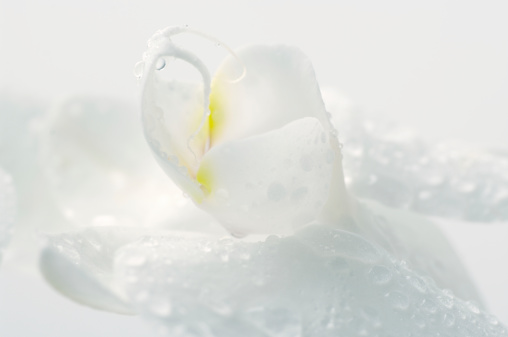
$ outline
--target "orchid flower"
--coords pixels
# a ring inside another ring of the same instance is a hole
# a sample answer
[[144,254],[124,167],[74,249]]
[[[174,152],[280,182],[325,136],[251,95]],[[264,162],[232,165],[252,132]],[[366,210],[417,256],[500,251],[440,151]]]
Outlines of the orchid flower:
[[[310,61],[296,48],[284,46],[265,46],[247,47],[235,53],[228,48],[232,56],[225,61],[212,79],[204,63],[195,55],[172,42],[172,37],[178,33],[197,33],[187,28],[175,27],[160,31],[151,38],[144,58],[142,76],[142,120],[146,138],[159,164],[177,185],[201,208],[218,218],[229,231],[237,236],[253,233],[278,233],[299,227],[317,218],[322,211],[333,189],[342,188],[331,180],[343,181],[338,140],[325,109]],[[170,58],[180,58],[198,69],[204,82],[200,85],[166,80],[159,74]]]
[[[272,234],[291,231],[315,221],[357,233],[370,240],[379,244],[399,258],[413,260],[414,264],[437,279],[443,280],[442,286],[457,288],[458,279],[468,279],[467,274],[446,240],[432,223],[410,218],[397,220],[390,213],[386,226],[373,219],[346,191],[341,160],[342,156],[336,131],[325,108],[311,63],[299,49],[285,46],[252,46],[234,52],[226,46],[232,55],[226,59],[212,79],[205,65],[197,56],[175,44],[171,39],[177,34],[185,33],[202,34],[184,27],[170,27],[156,33],[150,40],[145,55],[141,74],[142,94],[142,118],[145,136],[160,166],[184,192],[191,196],[196,205],[217,218],[223,226],[235,236],[256,233]],[[182,83],[174,80],[166,81],[160,72],[171,57],[181,59],[196,67],[202,76],[203,85]],[[459,293],[479,301],[478,296],[470,282],[460,282],[464,287]],[[380,207],[370,205],[378,214],[389,213]],[[430,265],[445,265],[446,273]]]
[[[143,226],[93,226],[82,231],[50,236],[40,259],[41,271],[50,284],[63,294],[76,301],[95,308],[126,314],[139,314],[155,319],[174,336],[276,336],[313,335],[326,336],[395,335],[401,331],[417,336],[435,335],[452,336],[470,334],[478,337],[487,330],[505,336],[508,331],[481,309],[481,300],[454,250],[434,224],[414,214],[392,210],[372,201],[357,201],[346,191],[338,138],[326,112],[310,61],[296,48],[284,46],[250,46],[231,53],[213,77],[197,56],[175,44],[172,37],[183,32],[200,34],[187,28],[176,27],[157,32],[151,40],[143,61],[135,67],[142,84],[142,120],[145,137],[157,161],[167,175],[203,212],[192,210],[195,215],[175,226],[170,219],[156,228]],[[165,81],[160,72],[171,58],[182,59],[198,69],[202,77],[202,84]],[[211,215],[236,238],[252,234],[243,239],[227,238],[219,227],[210,230]],[[86,142],[77,142],[76,147],[84,147]]]

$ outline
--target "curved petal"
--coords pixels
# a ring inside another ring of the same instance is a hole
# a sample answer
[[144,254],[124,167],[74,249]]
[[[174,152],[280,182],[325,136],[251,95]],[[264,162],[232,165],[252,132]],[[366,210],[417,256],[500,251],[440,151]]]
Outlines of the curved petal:
[[[507,330],[494,318],[478,309],[473,303],[460,300],[448,291],[440,290],[429,278],[423,278],[398,260],[356,235],[322,226],[311,226],[294,236],[283,238],[271,236],[262,242],[248,242],[230,239],[218,239],[211,237],[183,236],[176,233],[170,236],[144,239],[125,247],[119,251],[115,260],[115,269],[136,309],[142,314],[155,320],[166,329],[169,335],[202,336],[245,336],[254,337],[311,335],[316,336],[359,336],[364,335],[397,336],[401,333],[417,337],[436,335],[447,336],[461,336],[508,335]],[[141,256],[147,259],[143,265],[131,263]]]
[[203,158],[196,178],[209,193],[204,201],[197,205],[206,210],[220,220],[224,227],[236,235],[244,235],[250,233],[275,233],[297,228],[315,219],[322,209],[328,198],[334,158],[333,152],[328,141],[328,136],[319,120],[309,117],[291,122],[282,128],[242,140],[232,141],[213,147]]
[[125,314],[132,314],[133,310],[120,289],[117,287],[112,268],[113,257],[117,249],[143,236],[146,232],[138,229],[115,227],[94,227],[81,232],[58,235],[48,238],[48,244],[41,254],[39,263],[41,271],[45,278],[57,291],[75,301],[93,308]]
[[[157,161],[169,177],[185,192],[196,200],[202,200],[203,193],[195,180],[195,173],[202,155],[206,150],[208,133],[197,135],[202,125],[206,111],[209,91],[210,76],[207,69],[197,57],[191,53],[176,46],[171,40],[172,35],[181,32],[178,28],[173,27],[157,32],[148,42],[149,50],[145,53],[143,62],[138,65],[144,67],[141,74],[142,92],[142,120],[145,137]],[[203,77],[203,85],[172,80],[166,80],[162,74],[165,64],[175,57],[184,60],[198,69]]]
[[[306,117],[313,117],[320,121],[324,129],[330,133],[333,129],[324,106],[311,62],[307,58],[298,48],[281,45],[274,46],[251,46],[238,50],[236,58],[231,56],[221,65],[212,82],[210,100],[210,142],[211,146],[227,141],[241,139],[262,134],[280,128],[293,121]],[[242,64],[245,68],[245,75],[241,76]]]
[[455,250],[438,226],[430,220],[416,214],[407,211],[390,209],[374,201],[362,200],[355,208],[354,221],[356,228],[345,227],[350,230],[355,230],[358,234],[371,241],[375,242],[400,260],[407,261],[411,268],[421,274],[430,276],[440,288],[452,290],[461,299],[474,301],[481,305],[482,300],[472,280]]
[[2,260],[2,251],[7,245],[9,241],[14,223],[15,209],[15,195],[14,188],[12,182],[12,178],[0,169],[0,264]]
[[340,134],[343,144],[344,168],[348,189],[357,196],[376,200],[390,207],[405,208],[424,214],[449,218],[455,218],[477,222],[508,221],[508,157],[506,151],[491,151],[459,143],[430,143],[417,134],[398,125],[358,111],[339,96],[336,90],[330,89],[324,92],[325,103],[332,116],[335,125],[340,125]]

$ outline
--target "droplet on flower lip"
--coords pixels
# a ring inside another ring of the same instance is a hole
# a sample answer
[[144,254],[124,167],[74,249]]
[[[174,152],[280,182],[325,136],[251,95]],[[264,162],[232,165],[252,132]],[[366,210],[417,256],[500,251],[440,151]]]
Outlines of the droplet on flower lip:
[[[150,39],[148,51],[144,55],[144,70],[137,69],[135,74],[141,74],[142,92],[142,119],[145,137],[159,164],[170,178],[199,206],[218,218],[229,231],[238,233],[271,232],[285,231],[290,227],[297,227],[316,218],[326,203],[330,190],[332,171],[338,169],[338,160],[330,160],[330,152],[335,159],[339,158],[336,135],[326,112],[310,61],[296,48],[285,46],[250,46],[234,52],[222,42],[186,27],[170,27],[158,32]],[[193,53],[175,44],[171,37],[181,33],[196,34],[221,45],[232,55],[223,62],[213,79],[204,63]],[[168,58],[181,59],[197,69],[201,75],[202,83],[188,83],[166,79],[159,73]],[[220,191],[228,191],[229,197],[225,199]],[[258,187],[246,190],[246,184]],[[244,69],[239,77],[239,64]]]

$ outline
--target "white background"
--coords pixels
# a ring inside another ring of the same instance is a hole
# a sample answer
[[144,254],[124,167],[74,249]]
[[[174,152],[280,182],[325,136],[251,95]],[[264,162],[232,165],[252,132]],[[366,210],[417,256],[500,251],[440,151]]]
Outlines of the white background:
[[[52,102],[70,94],[91,94],[119,98],[137,104],[137,84],[132,74],[133,65],[140,60],[148,39],[156,30],[169,25],[188,25],[218,37],[233,48],[250,43],[285,43],[299,46],[312,59],[320,85],[337,87],[365,111],[390,118],[412,127],[429,139],[458,138],[488,147],[508,148],[508,1],[454,1],[448,0],[407,1],[399,0],[377,1],[271,1],[259,0],[250,2],[236,1],[109,1],[89,0],[80,2],[65,0],[30,1],[22,0],[0,0],[0,93]],[[81,308],[54,294],[42,282],[4,267],[0,275],[0,336],[146,336],[146,326],[137,319],[108,315]],[[484,277],[491,293],[506,291],[508,287],[493,289],[488,279],[506,280],[506,268],[501,267],[508,252],[499,246],[506,239],[506,231],[501,231],[496,244],[490,251],[479,243],[475,246],[463,246],[463,250],[473,257],[488,254],[480,262],[482,273],[491,270],[492,276]]]

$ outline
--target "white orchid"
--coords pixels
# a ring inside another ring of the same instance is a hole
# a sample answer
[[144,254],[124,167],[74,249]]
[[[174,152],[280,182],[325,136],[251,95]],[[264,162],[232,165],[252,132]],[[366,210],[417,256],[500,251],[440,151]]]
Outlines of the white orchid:
[[[186,28],[173,27],[159,31],[150,39],[145,57],[142,75],[142,110],[145,135],[159,164],[180,188],[191,196],[197,205],[216,217],[224,227],[237,236],[253,233],[277,234],[282,230],[295,229],[316,220],[359,234],[379,244],[399,258],[426,262],[411,261],[417,266],[437,279],[443,279],[442,286],[451,287],[461,284],[468,290],[458,291],[462,295],[479,301],[473,287],[460,280],[468,279],[458,259],[444,238],[432,224],[412,219],[401,219],[399,224],[391,215],[386,228],[381,228],[348,194],[345,187],[340,148],[336,132],[325,109],[310,61],[296,48],[284,46],[252,46],[231,53],[211,80],[207,69],[197,56],[173,43],[174,35],[186,32],[197,33]],[[181,58],[196,67],[202,75],[203,85],[165,81],[159,73],[171,57]],[[440,263],[449,273],[445,276],[441,270],[432,270],[431,263]]]
[[[196,33],[192,30],[176,27],[160,31],[150,39],[149,48],[145,55],[142,77],[142,107],[145,136],[160,165],[179,187],[192,198],[197,205],[217,217],[228,230],[238,236],[253,233],[276,233],[301,226],[317,218],[324,208],[331,190],[339,187],[332,180],[342,181],[339,145],[333,128],[328,118],[310,62],[298,49],[285,46],[255,46],[242,49],[225,61],[211,80],[208,70],[197,56],[173,43],[172,36],[184,32]],[[159,73],[171,58],[179,58],[196,67],[202,75],[203,85],[168,81]]]
[[[175,336],[208,336],[383,335],[409,333],[415,336],[441,335],[445,336],[494,334],[507,335],[506,329],[469,300],[481,302],[457,255],[437,227],[417,215],[390,210],[372,201],[357,202],[346,191],[338,138],[326,112],[310,61],[297,49],[285,46],[250,46],[231,54],[212,78],[199,58],[175,44],[171,37],[190,29],[171,28],[160,31],[150,41],[141,70],[143,129],[150,147],[163,171],[206,213],[189,205],[172,213],[160,207],[176,210],[175,203],[186,203],[148,166],[144,166],[143,149],[126,134],[120,133],[121,142],[116,143],[106,129],[98,129],[105,114],[84,112],[67,115],[68,105],[50,118],[43,139],[43,158],[50,159],[54,193],[67,221],[94,225],[79,232],[50,236],[39,263],[44,276],[61,293],[87,306],[123,313],[142,314],[156,319]],[[171,57],[181,58],[199,69],[204,83],[165,82],[159,73]],[[225,232],[208,214],[234,235],[286,233],[286,237],[249,235],[244,239],[224,238]],[[107,114],[111,124],[121,128],[122,114]],[[63,145],[63,138],[76,141]],[[94,196],[100,190],[106,194]]]

